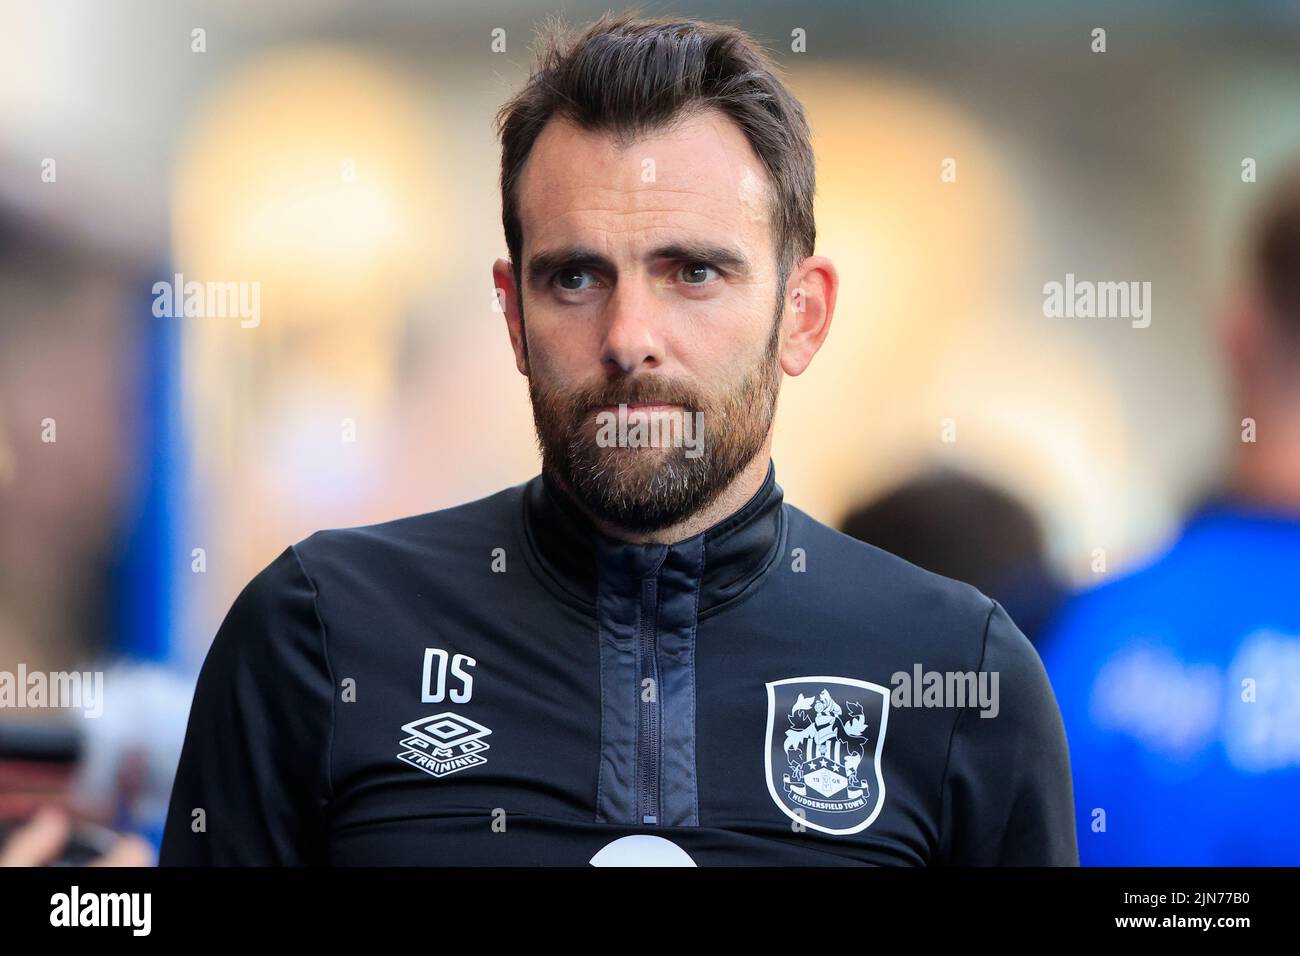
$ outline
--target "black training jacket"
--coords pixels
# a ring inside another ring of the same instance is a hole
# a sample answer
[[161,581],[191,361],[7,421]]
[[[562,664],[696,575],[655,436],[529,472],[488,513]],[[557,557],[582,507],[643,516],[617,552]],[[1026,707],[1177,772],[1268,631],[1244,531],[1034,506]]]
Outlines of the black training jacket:
[[1070,771],[1060,712],[1037,653],[996,601],[839,533],[785,503],[770,463],[765,484],[741,510],[695,537],[670,545],[631,545],[601,536],[545,474],[474,503],[367,527],[319,532],[286,550],[242,591],[221,626],[200,673],[162,843],[160,864],[646,865],[1078,865]]

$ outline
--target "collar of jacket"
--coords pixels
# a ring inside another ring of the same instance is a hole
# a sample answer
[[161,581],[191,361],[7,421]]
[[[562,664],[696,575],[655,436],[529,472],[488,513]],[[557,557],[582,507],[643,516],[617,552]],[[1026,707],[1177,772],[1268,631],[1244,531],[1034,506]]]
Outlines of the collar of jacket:
[[525,526],[530,546],[546,574],[576,603],[595,609],[599,587],[632,593],[641,579],[663,573],[672,574],[678,584],[699,592],[699,615],[717,608],[744,592],[776,559],[784,529],[783,491],[775,481],[774,464],[770,461],[763,484],[742,508],[697,535],[672,544],[635,544],[611,539],[599,531],[545,471],[528,482],[525,489]]

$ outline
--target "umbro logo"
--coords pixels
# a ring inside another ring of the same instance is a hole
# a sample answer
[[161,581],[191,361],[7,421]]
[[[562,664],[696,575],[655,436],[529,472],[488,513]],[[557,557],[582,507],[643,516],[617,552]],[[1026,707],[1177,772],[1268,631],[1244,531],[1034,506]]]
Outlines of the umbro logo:
[[491,746],[481,739],[491,734],[491,730],[477,722],[451,712],[444,712],[405,724],[401,729],[409,735],[400,742],[405,750],[397,755],[399,759],[435,777],[440,778],[487,762],[483,754]]

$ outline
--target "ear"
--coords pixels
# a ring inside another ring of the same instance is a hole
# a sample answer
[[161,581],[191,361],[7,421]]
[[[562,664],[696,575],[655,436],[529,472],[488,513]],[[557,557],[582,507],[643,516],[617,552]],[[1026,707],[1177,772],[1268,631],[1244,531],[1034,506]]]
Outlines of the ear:
[[812,256],[802,260],[787,280],[780,359],[782,368],[787,375],[796,376],[805,371],[829,334],[838,288],[838,273],[832,261],[824,256]]
[[1216,330],[1221,351],[1225,356],[1235,383],[1245,384],[1257,377],[1265,364],[1269,348],[1262,307],[1255,290],[1242,282],[1231,289],[1220,309]]
[[494,262],[492,270],[497,306],[504,314],[508,332],[516,360],[516,366],[521,374],[528,376],[527,350],[524,327],[520,305],[520,291],[516,285],[510,261],[500,257]]

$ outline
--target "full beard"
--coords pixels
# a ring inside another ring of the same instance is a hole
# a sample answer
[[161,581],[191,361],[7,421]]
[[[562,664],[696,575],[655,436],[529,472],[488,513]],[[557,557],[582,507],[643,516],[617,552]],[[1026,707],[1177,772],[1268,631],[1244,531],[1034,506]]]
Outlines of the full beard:
[[[590,514],[618,528],[639,533],[655,532],[679,523],[711,504],[758,454],[772,425],[779,389],[779,320],[774,329],[763,357],[735,388],[709,398],[678,382],[651,378],[619,379],[571,392],[540,386],[535,376],[529,376],[530,399],[544,467]],[[685,444],[663,444],[656,447],[602,447],[597,441],[597,413],[601,407],[656,402],[679,406],[668,415],[689,416],[702,427],[692,438],[702,451],[693,458]]]

